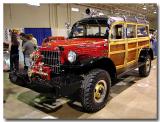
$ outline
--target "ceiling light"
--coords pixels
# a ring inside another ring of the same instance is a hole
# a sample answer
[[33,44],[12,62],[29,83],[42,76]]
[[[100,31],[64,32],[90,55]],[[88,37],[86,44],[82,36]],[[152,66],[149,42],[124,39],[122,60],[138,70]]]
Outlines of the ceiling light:
[[156,11],[152,12],[156,14],[157,12]]
[[32,3],[26,3],[32,6],[40,6],[40,3],[34,2],[30,2]]
[[105,14],[101,12],[100,11],[99,15],[102,16]]
[[79,8],[71,8],[71,10],[75,12],[79,12]]
[[147,9],[145,4],[143,7],[144,11],[145,10]]
[[145,10],[148,8],[144,7],[142,8]]

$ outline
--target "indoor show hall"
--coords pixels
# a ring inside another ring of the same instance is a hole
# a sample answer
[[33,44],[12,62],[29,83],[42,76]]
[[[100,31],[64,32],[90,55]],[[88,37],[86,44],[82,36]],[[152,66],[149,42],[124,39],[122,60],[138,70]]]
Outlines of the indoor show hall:
[[85,4],[81,3],[70,4],[66,3],[56,4],[26,4],[8,4],[3,4],[3,23],[4,21],[3,30],[3,82],[4,93],[3,97],[4,117],[6,119],[75,119],[137,119],[157,119],[158,114],[157,111],[157,91],[158,82],[157,73],[158,63],[157,59],[158,49],[158,11],[157,4],[152,4],[146,3],[142,4],[112,4],[108,3],[102,4]]

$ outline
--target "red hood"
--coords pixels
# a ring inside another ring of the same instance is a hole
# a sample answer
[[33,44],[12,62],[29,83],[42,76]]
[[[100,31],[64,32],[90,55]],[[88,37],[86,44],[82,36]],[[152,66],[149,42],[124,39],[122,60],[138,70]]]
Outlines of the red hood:
[[76,46],[80,45],[79,46],[83,45],[92,44],[96,44],[101,42],[105,40],[98,38],[79,38],[77,39],[71,39],[61,40],[57,40],[47,43],[47,47],[52,47],[63,46],[67,47],[65,46],[71,46],[78,45]]
[[[59,40],[55,40],[51,42],[45,44],[47,45],[42,47],[41,46],[40,50],[55,50],[59,49],[56,47],[60,46],[64,47],[64,50],[61,55],[61,60],[62,64],[66,61],[68,60],[67,57],[69,51],[71,50],[77,53],[79,57],[79,60],[86,59],[90,57],[93,57],[104,56],[104,50],[106,50],[109,48],[103,45],[108,43],[108,41],[107,40],[100,38],[76,38],[78,39],[73,39]],[[106,53],[105,55],[107,55]]]

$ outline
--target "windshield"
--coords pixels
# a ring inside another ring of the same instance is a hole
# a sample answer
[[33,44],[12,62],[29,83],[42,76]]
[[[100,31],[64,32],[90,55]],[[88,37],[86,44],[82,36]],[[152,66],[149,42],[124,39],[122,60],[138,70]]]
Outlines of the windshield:
[[107,24],[107,20],[100,20],[95,19],[91,20],[87,20],[78,22],[73,25],[71,32],[69,36],[69,38],[79,38],[83,37],[88,38],[86,37],[91,38],[108,38],[109,32],[109,25]]

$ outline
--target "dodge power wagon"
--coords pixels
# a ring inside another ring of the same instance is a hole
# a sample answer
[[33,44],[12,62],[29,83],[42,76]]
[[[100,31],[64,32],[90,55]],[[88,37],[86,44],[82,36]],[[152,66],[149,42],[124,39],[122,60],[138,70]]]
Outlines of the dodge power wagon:
[[153,58],[153,52],[150,47],[149,28],[149,23],[145,20],[137,18],[125,17],[89,17],[81,20],[75,23],[72,27],[69,35],[67,39],[61,40],[56,40],[48,42],[45,46],[42,46],[31,55],[32,65],[26,73],[21,72],[17,71],[10,72],[10,81],[18,85],[31,89],[40,93],[48,93],[52,94],[55,99],[62,97],[69,97],[76,93],[83,107],[86,112],[95,112],[101,109],[105,106],[110,92],[111,84],[114,81],[130,70],[137,68],[139,69],[139,76],[145,77],[149,75],[151,67],[151,61]]

